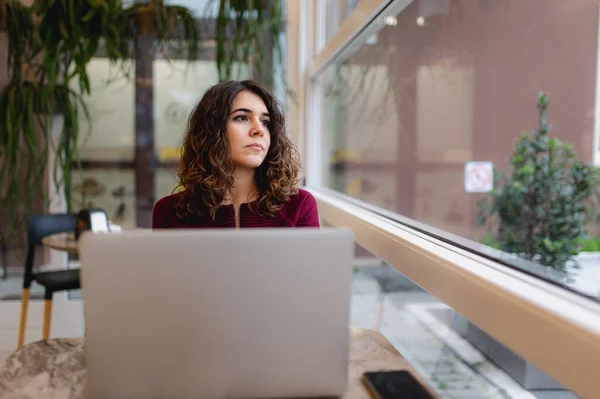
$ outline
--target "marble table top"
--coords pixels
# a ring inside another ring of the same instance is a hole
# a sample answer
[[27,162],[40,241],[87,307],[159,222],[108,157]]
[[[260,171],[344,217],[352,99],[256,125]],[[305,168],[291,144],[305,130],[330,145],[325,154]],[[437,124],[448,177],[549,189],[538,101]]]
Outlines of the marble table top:
[[[83,338],[64,338],[39,341],[26,345],[12,354],[6,361],[0,372],[0,399],[83,399],[87,376]],[[349,372],[348,391],[341,399],[368,399],[372,398],[360,379],[365,371],[394,370],[408,369],[414,371],[408,363],[396,350],[382,334],[371,330],[350,329]],[[422,378],[415,373],[416,377],[423,382]]]
[[84,338],[64,338],[45,341],[38,341],[27,345],[12,354],[5,362],[3,367],[0,371],[0,398],[7,399],[69,399],[82,398],[87,376],[83,346]]

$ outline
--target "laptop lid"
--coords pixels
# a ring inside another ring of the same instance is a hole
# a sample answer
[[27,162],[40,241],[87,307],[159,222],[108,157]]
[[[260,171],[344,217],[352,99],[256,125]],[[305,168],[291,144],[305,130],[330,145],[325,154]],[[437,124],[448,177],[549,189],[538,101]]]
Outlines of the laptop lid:
[[86,360],[88,368],[88,394],[90,398],[223,398],[336,396],[345,392],[347,386],[349,323],[349,305],[354,244],[351,231],[339,229],[225,229],[132,231],[115,234],[84,234],[80,243],[82,286],[86,325]]

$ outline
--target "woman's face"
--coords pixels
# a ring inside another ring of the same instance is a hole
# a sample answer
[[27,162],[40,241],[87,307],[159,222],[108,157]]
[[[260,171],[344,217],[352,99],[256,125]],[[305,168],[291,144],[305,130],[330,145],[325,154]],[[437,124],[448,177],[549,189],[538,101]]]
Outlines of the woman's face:
[[261,97],[249,91],[242,91],[234,98],[226,128],[227,136],[229,141],[231,158],[236,167],[241,168],[254,169],[260,166],[266,157],[270,144],[270,133],[268,129],[270,118],[267,108]]

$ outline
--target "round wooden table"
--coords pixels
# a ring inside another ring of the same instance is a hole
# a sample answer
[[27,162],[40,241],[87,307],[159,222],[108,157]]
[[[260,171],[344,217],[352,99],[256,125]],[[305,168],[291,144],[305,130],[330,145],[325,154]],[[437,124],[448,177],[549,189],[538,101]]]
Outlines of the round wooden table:
[[65,251],[75,255],[78,254],[78,247],[77,242],[75,239],[74,233],[58,233],[56,234],[50,235],[42,239],[42,244],[50,248],[57,250]]

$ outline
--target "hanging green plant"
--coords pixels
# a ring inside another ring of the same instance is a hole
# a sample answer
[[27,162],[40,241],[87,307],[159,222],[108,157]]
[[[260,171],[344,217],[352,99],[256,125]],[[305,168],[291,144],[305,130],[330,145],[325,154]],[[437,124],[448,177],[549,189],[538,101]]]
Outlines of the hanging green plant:
[[[7,230],[2,233],[10,240],[27,226],[27,221],[36,204],[47,206],[45,179],[50,154],[54,155],[55,163],[51,167],[51,184],[55,185],[56,191],[64,193],[68,210],[71,209],[71,166],[76,160],[79,133],[79,116],[81,109],[88,116],[81,94],[87,94],[90,90],[86,67],[91,58],[95,53],[100,39],[104,39],[109,56],[113,61],[125,56],[119,52],[123,45],[117,38],[117,31],[110,17],[117,17],[120,10],[120,0],[110,0],[102,2],[91,0],[56,0],[50,1],[36,0],[31,7],[23,6],[19,1],[0,0],[0,26],[8,35],[8,68],[9,82],[0,92],[0,202],[3,206],[0,211],[0,219]],[[56,138],[52,137],[53,123],[57,115],[61,117],[62,126]],[[73,79],[79,83],[79,91],[74,90],[70,83]]]
[[7,66],[8,74],[20,80],[21,68],[27,56],[33,47],[34,29],[33,15],[30,9],[17,0],[0,0],[0,35],[3,31],[7,35],[8,41],[8,49]]
[[283,73],[283,83],[287,87],[283,65],[283,59],[284,53],[282,40],[285,24],[285,17],[283,8],[280,0],[211,0],[206,9],[211,10],[219,2],[218,13],[215,30],[216,46],[216,61],[220,81],[235,79],[240,79],[246,65],[249,69],[250,76],[273,89],[275,85],[277,72]]
[[[140,35],[154,35],[157,48],[168,55],[172,52],[183,52],[188,60],[198,57],[200,36],[197,22],[192,12],[185,7],[165,4],[163,0],[154,0],[124,8],[121,0],[34,0],[32,7],[23,6],[19,0],[0,0],[0,33],[8,36],[8,66],[9,84],[0,90],[0,218],[3,226],[8,223],[10,231],[3,231],[5,237],[24,230],[35,203],[47,203],[45,181],[49,156],[54,153],[56,161],[50,172],[57,192],[63,192],[67,203],[67,209],[71,209],[71,166],[78,163],[77,150],[80,133],[79,113],[84,112],[89,120],[83,97],[91,91],[87,65],[102,44],[110,61],[127,68],[134,56],[133,51],[136,38]],[[57,138],[52,137],[53,122],[58,114],[63,123]]]
[[114,62],[126,56],[127,48],[120,36],[115,23],[121,9],[121,0],[84,0],[70,1],[66,0],[44,1],[37,0],[32,6],[32,10],[39,18],[39,37],[43,43],[44,59],[44,70],[49,83],[53,85],[60,81],[64,84],[68,84],[73,78],[78,78],[81,93],[90,94],[90,84],[86,68],[87,64],[96,53],[100,40],[104,39],[108,58]]
[[165,5],[163,0],[151,0],[147,3],[136,3],[124,9],[119,15],[120,35],[123,41],[132,44],[138,35],[155,36],[157,48],[165,54],[175,53],[183,51],[185,58],[189,60],[196,60],[200,47],[200,33],[196,19],[192,11],[185,7],[178,5]]
[[[71,182],[69,170],[73,160],[78,137],[78,115],[80,109],[87,110],[78,93],[63,85],[37,85],[29,80],[21,82],[12,82],[0,92],[0,182],[0,201],[3,205],[2,210],[3,221],[9,223],[9,233],[14,232],[27,221],[37,201],[47,202],[44,186],[44,182],[50,151],[56,153],[55,164],[52,170],[53,179],[57,192],[63,189],[68,201],[70,200]],[[57,141],[59,146],[53,147],[52,129],[55,115],[62,115],[62,126]]]

